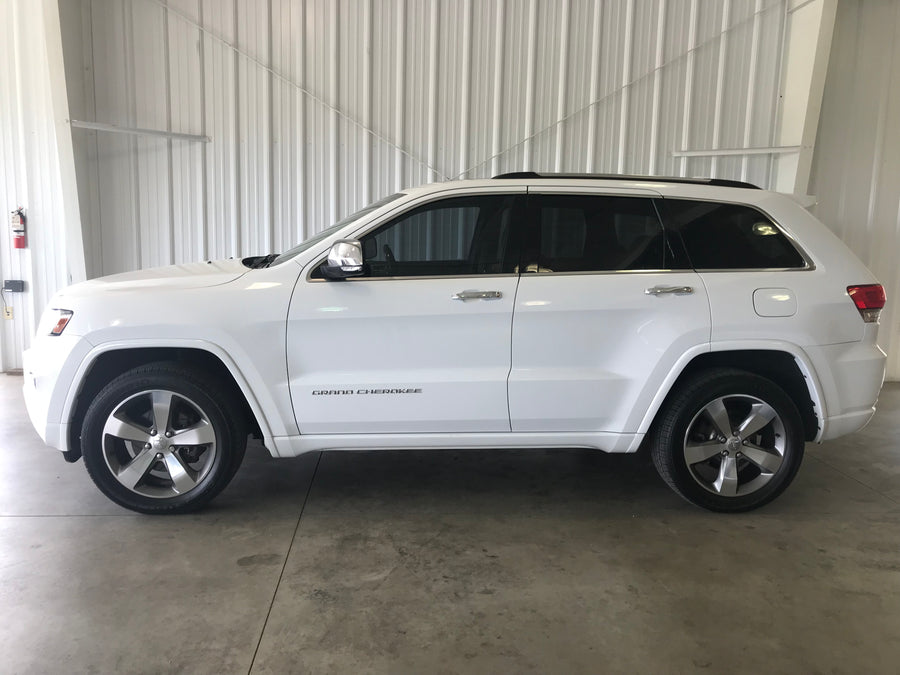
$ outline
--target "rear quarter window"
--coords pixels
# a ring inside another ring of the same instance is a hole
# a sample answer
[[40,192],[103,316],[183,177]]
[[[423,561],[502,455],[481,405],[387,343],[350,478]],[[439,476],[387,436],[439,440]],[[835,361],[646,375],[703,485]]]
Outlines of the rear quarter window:
[[763,269],[806,268],[806,261],[790,240],[771,219],[761,212],[751,207],[743,205],[692,200],[664,199],[662,204],[664,217],[668,228],[680,235],[694,269]]

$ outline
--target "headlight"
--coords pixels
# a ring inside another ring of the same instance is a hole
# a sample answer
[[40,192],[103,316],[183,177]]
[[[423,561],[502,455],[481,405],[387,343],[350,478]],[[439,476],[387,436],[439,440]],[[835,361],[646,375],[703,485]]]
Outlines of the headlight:
[[52,308],[45,311],[41,319],[38,329],[38,335],[60,336],[73,316],[72,310]]

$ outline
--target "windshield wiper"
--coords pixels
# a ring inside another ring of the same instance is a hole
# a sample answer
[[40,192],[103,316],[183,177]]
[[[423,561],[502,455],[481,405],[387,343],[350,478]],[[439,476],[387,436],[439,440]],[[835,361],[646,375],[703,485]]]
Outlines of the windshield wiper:
[[243,264],[252,269],[258,269],[268,267],[280,254],[275,253],[263,256],[255,256],[242,259]]
[[261,258],[256,267],[259,268],[269,267],[272,263],[280,254],[276,253],[272,253]]

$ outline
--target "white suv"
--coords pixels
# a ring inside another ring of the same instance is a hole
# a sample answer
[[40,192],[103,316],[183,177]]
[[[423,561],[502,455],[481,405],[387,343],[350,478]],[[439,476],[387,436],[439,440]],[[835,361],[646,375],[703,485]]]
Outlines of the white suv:
[[884,375],[885,356],[875,342],[884,289],[836,237],[791,198],[730,181],[516,173],[485,180],[428,185],[387,197],[281,255],[181,265],[102,278],[69,287],[54,298],[25,357],[25,394],[30,416],[41,437],[72,462],[82,456],[94,482],[112,501],[145,514],[181,512],[202,506],[226,486],[241,463],[248,434],[257,435],[276,458],[327,449],[584,447],[609,452],[633,452],[646,444],[661,475],[676,492],[697,505],[720,511],[751,510],[784,491],[800,466],[805,441],[823,441],[858,430],[871,418]]

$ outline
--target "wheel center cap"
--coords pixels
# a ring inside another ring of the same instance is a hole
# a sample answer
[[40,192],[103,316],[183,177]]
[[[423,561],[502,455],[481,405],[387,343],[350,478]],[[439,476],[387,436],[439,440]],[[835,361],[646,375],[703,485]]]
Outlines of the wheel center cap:
[[158,451],[162,451],[167,450],[169,446],[169,441],[165,438],[160,436],[152,440],[151,444],[154,450]]
[[742,446],[742,440],[740,436],[733,436],[727,440],[725,445],[728,450],[732,452],[736,452],[740,450]]

